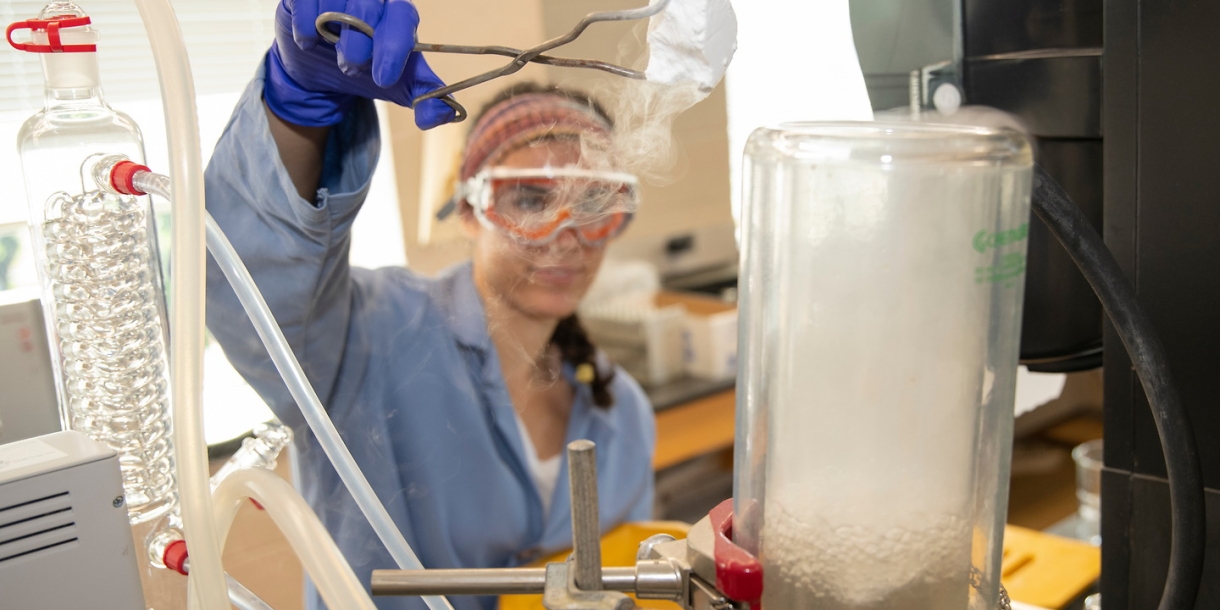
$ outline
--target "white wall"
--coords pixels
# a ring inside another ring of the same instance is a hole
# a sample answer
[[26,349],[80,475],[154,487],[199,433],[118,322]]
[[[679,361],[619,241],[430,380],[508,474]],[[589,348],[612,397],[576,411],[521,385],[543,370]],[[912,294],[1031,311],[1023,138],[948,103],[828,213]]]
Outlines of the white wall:
[[738,51],[726,77],[729,133],[733,181],[733,215],[738,218],[740,206],[740,170],[742,154],[749,136],[756,128],[791,121],[872,120],[872,111],[852,36],[848,0],[740,0],[734,4],[739,20]]

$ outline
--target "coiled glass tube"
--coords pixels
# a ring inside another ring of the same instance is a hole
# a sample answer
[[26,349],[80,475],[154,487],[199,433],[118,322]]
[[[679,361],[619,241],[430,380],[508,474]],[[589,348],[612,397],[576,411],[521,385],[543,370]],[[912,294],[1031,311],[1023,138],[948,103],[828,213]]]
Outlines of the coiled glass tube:
[[48,201],[42,231],[45,247],[45,269],[53,304],[54,325],[57,331],[66,406],[73,427],[119,451],[128,511],[133,524],[165,515],[176,503],[169,412],[169,385],[163,307],[156,260],[149,234],[148,205],[137,198],[92,191],[76,196],[56,192]]

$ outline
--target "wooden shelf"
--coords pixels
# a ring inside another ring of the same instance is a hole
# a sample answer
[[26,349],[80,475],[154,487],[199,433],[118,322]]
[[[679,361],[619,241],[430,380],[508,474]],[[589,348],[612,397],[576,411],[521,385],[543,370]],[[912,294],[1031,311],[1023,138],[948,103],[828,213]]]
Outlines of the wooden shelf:
[[653,463],[654,470],[662,470],[693,458],[732,447],[734,440],[735,410],[735,390],[730,389],[661,411],[656,416],[657,440]]

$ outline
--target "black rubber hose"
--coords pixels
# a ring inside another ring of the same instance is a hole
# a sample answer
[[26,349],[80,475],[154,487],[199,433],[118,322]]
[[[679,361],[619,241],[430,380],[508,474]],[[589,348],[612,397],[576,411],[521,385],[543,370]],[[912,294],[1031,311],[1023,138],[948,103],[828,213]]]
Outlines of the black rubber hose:
[[1161,443],[1168,475],[1172,517],[1172,542],[1168,575],[1157,610],[1188,610],[1194,607],[1202,575],[1205,544],[1205,509],[1200,464],[1189,416],[1172,381],[1165,350],[1148,317],[1139,305],[1135,291],[1117,262],[1089,221],[1058,184],[1039,166],[1034,167],[1032,209],[1066,249],[1094,290],[1119,335],[1134,366],[1150,405]]

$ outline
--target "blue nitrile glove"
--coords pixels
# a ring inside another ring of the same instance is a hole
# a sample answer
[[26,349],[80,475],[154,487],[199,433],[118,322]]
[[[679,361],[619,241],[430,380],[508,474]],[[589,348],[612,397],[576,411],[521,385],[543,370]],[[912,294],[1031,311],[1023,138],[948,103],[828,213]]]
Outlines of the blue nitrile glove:
[[[420,14],[409,0],[281,0],[275,15],[275,39],[268,54],[264,98],[271,110],[284,121],[303,126],[328,126],[337,124],[358,98],[381,99],[411,108],[413,98],[444,85],[419,53],[413,52]],[[374,39],[348,26],[342,26],[339,43],[335,45],[327,42],[316,32],[315,21],[319,14],[330,11],[345,12],[361,19],[374,28]],[[422,129],[429,129],[449,122],[455,118],[455,112],[441,100],[428,99],[415,109],[415,123]]]

